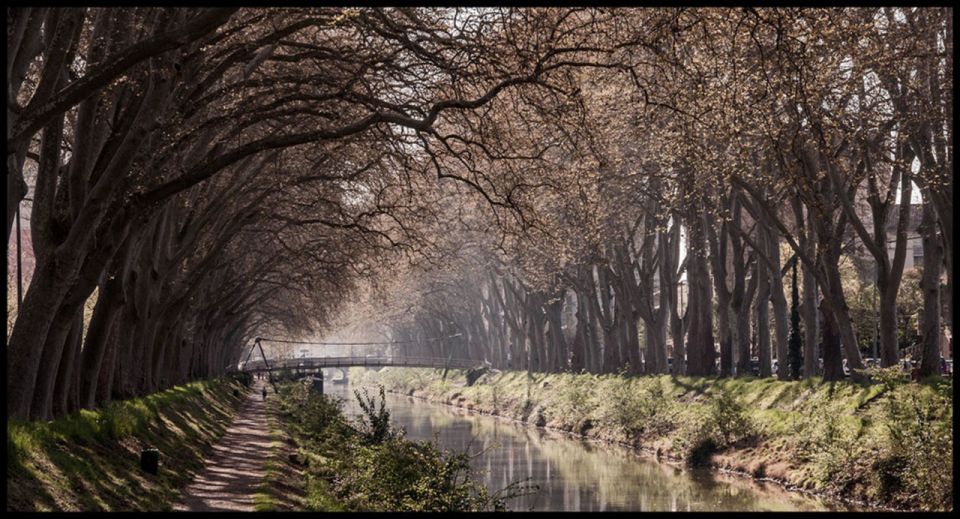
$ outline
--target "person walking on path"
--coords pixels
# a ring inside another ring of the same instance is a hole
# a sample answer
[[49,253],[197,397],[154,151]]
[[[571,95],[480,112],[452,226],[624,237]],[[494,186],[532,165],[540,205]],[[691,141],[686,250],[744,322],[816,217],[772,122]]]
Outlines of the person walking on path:
[[261,392],[263,401],[265,401],[267,397],[267,390],[266,385],[264,385]]

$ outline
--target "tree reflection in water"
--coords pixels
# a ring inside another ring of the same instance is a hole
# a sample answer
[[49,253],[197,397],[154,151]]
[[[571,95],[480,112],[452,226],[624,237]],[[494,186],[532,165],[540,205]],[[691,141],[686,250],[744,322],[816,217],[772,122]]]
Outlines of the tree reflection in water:
[[[529,482],[540,486],[539,492],[513,499],[508,505],[512,510],[629,511],[688,511],[817,510],[850,509],[844,506],[786,491],[777,485],[760,483],[747,479],[703,469],[682,469],[678,466],[659,462],[622,447],[589,442],[553,432],[514,423],[492,417],[470,414],[462,410],[394,395],[387,395],[393,421],[406,429],[408,438],[419,440],[435,439],[445,448],[466,451],[477,456],[473,460],[474,467],[484,472],[483,477],[491,490],[498,490],[518,480],[529,478]],[[357,411],[348,404],[346,411],[351,415]]]

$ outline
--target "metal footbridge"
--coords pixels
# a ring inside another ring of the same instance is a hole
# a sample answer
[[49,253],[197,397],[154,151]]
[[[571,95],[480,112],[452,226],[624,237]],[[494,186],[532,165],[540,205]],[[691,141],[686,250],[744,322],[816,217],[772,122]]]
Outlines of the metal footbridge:
[[253,360],[240,363],[238,370],[248,372],[255,372],[291,369],[300,370],[310,370],[322,368],[339,368],[355,366],[382,367],[422,367],[464,369],[475,367],[483,362],[480,361],[439,357],[385,356],[367,355],[365,356],[318,357],[302,357],[285,359]]

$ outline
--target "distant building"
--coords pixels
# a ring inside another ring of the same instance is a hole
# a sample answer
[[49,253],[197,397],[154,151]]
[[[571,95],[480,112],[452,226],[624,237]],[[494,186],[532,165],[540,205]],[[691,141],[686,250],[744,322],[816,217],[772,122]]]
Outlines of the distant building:
[[[910,211],[910,217],[907,228],[907,246],[904,269],[906,271],[921,265],[923,260],[923,252],[922,241],[919,229],[922,212],[922,204],[911,204]],[[876,261],[874,257],[860,239],[852,225],[847,225],[846,234],[853,246],[852,257],[856,265],[862,281],[868,283],[874,283],[876,279]],[[885,226],[885,246],[890,262],[894,259],[896,248],[896,236],[901,204],[897,204],[892,207]],[[869,233],[873,234],[873,220],[868,208],[859,217]]]
[[[909,222],[907,228],[907,252],[903,269],[908,270],[921,265],[923,260],[923,250],[921,238],[919,231],[920,222],[922,217],[922,204],[911,204],[910,209]],[[895,254],[896,244],[896,235],[901,205],[897,204],[892,208],[885,227],[888,256],[892,262]]]

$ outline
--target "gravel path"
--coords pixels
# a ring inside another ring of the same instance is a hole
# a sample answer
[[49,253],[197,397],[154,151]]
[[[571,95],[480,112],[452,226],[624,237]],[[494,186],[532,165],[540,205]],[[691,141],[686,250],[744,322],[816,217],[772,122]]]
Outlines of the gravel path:
[[[233,422],[207,459],[205,467],[185,490],[180,502],[173,509],[177,511],[254,511],[253,497],[265,475],[265,464],[270,455],[271,437],[269,423],[270,410],[267,402],[262,401],[261,390],[266,383],[260,380],[254,380],[254,388]],[[267,398],[276,398],[271,391]]]

